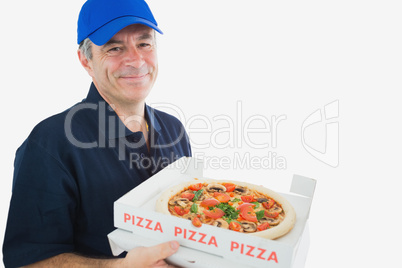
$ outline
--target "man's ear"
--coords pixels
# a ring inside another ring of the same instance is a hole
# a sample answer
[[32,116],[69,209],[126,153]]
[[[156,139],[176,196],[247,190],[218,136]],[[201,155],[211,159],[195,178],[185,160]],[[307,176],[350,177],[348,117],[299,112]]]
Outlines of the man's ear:
[[86,57],[83,52],[82,52],[79,48],[77,52],[79,60],[81,64],[91,77],[93,77],[93,73],[92,62],[86,58]]

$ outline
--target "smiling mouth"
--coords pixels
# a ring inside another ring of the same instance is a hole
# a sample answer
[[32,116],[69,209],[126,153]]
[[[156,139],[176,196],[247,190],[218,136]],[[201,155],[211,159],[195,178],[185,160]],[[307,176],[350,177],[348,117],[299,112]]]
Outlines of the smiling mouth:
[[132,79],[141,79],[147,76],[149,74],[143,74],[139,75],[131,75],[121,76],[121,78]]
[[135,81],[137,80],[141,80],[148,76],[148,74],[143,74],[141,75],[135,75],[121,76],[120,78],[127,80],[131,80]]

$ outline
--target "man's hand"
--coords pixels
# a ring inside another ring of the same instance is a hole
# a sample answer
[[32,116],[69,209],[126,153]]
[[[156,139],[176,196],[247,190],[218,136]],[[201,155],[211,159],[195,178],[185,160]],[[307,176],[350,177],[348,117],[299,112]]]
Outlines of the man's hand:
[[34,268],[55,267],[86,267],[84,268],[93,267],[103,267],[112,268],[110,267],[124,268],[128,267],[133,268],[170,268],[176,266],[168,265],[164,260],[164,259],[174,254],[179,249],[179,243],[176,241],[171,241],[164,243],[151,247],[143,247],[135,248],[129,251],[124,259],[97,259],[89,258],[70,253],[61,254],[48,259],[43,260],[30,265],[25,266],[26,268],[30,267]]
[[156,268],[175,267],[167,264],[164,259],[176,253],[179,247],[179,243],[176,241],[171,241],[165,243],[159,244],[155,246],[149,247],[141,247],[135,248],[129,251],[124,259],[121,260],[121,264],[117,267],[127,267]]

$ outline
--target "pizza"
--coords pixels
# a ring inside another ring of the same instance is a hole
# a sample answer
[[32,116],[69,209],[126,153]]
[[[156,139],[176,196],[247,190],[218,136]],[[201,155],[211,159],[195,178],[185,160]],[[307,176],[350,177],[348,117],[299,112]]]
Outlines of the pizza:
[[191,220],[194,226],[199,227],[203,224],[213,225],[217,227],[258,236],[270,239],[274,239],[284,235],[292,229],[295,223],[296,215],[292,205],[283,197],[277,193],[264,187],[244,182],[213,180],[200,180],[196,179],[187,182],[181,183],[170,188],[162,193],[156,203],[156,211],[166,214],[186,219]]

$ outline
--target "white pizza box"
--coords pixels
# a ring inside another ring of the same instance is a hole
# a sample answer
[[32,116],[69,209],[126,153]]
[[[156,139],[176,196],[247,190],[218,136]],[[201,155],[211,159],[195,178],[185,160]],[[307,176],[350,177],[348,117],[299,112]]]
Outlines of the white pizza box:
[[[308,246],[308,240],[305,236],[305,229],[315,188],[316,181],[299,175],[294,175],[289,193],[281,193],[292,205],[296,212],[296,223],[293,229],[286,235],[276,240],[271,240],[218,228],[205,224],[198,228],[193,226],[189,220],[163,214],[155,211],[155,203],[161,193],[172,186],[195,178],[202,179],[214,179],[203,177],[203,161],[198,159],[189,157],[183,157],[171,164],[161,171],[123,196],[114,203],[114,224],[119,229],[109,234],[109,240],[112,248],[113,254],[117,255],[137,246],[147,246],[171,240],[177,240],[181,244],[179,251],[167,260],[177,265],[191,268],[200,267],[261,267],[294,268],[295,259],[305,259]],[[265,186],[274,190],[273,185]]]
[[[220,268],[224,267],[239,268],[266,267],[264,266],[257,266],[249,264],[238,263],[213,254],[206,253],[190,248],[184,246],[180,246],[179,250],[173,255],[168,258],[169,263],[175,264],[177,267],[200,268],[206,268],[204,267],[213,268],[215,267]],[[143,246],[148,247],[156,245],[162,242],[139,235],[121,229],[117,229],[108,235],[108,236],[112,251],[116,255],[118,255],[124,251],[128,251],[133,248]],[[308,224],[306,224],[306,228],[302,235],[302,236],[298,245],[298,249],[293,261],[292,268],[304,268],[309,245],[309,233]]]

